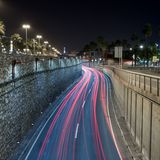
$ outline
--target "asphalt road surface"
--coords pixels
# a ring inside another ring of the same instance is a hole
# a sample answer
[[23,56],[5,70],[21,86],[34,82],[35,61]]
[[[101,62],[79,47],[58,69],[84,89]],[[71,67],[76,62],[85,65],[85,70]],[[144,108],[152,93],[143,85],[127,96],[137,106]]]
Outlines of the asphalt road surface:
[[20,156],[18,160],[119,160],[123,157],[117,145],[113,132],[111,122],[109,116],[109,109],[108,103],[109,101],[107,92],[109,83],[103,74],[95,69],[83,66],[83,75],[79,82],[74,85],[59,101],[59,102],[52,112],[36,135],[36,137],[32,138],[31,144],[29,148],[27,147]]

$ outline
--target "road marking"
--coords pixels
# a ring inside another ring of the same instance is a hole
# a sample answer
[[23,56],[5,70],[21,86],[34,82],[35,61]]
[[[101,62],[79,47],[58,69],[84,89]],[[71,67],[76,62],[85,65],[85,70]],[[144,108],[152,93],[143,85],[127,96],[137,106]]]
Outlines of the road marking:
[[110,82],[108,76],[109,77],[111,77],[107,75],[108,77],[106,77],[107,81],[106,86],[107,84],[107,94],[108,92],[107,97],[107,102],[108,114],[109,122],[111,127],[111,131],[114,143],[115,143],[115,146],[117,150],[119,156],[121,160],[123,160],[121,153],[118,147],[117,141],[116,140],[115,135],[113,131],[113,127],[110,115],[110,109],[108,99],[109,101],[109,86]]
[[31,147],[28,153],[25,158],[25,160],[27,160],[30,154],[36,143],[44,129],[51,118],[57,110],[59,106],[57,106],[57,107],[52,113],[48,119],[45,123],[43,127],[40,131],[38,135],[37,136],[37,137]]
[[77,125],[75,135],[75,139],[77,139],[78,131],[79,127],[79,123],[77,123]]
[[82,107],[83,109],[86,101],[84,101],[82,105]]
[[[55,100],[56,103],[53,104],[57,106],[55,109],[50,115],[44,125],[42,129],[41,126],[42,128],[42,124],[40,124],[38,128],[35,132],[31,138],[31,139],[24,149],[20,156],[19,155],[18,160],[21,160],[22,156],[24,156],[24,154],[26,151],[29,145],[31,144],[33,138],[34,142],[31,147],[28,154],[25,156],[25,160],[27,160],[31,152],[39,138],[41,133],[42,133],[45,127],[51,118],[58,109],[61,104],[62,104],[66,97],[65,95],[65,98],[64,95],[58,97],[59,99],[63,99],[61,101],[57,103]],[[68,94],[70,89],[71,89],[78,83],[79,79],[76,81],[70,86],[66,89],[65,93],[66,93]],[[39,130],[40,128],[40,130],[39,134],[38,134],[36,139],[34,141],[34,137],[37,133],[38,129]],[[42,111],[41,114],[43,113]]]

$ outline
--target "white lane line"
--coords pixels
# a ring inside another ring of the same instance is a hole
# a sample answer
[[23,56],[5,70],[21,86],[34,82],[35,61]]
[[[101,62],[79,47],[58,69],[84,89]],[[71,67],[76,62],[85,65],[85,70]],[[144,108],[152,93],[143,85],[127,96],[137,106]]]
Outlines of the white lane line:
[[77,139],[78,131],[79,127],[79,123],[77,123],[77,125],[75,135],[75,139]]
[[[49,121],[54,114],[57,110],[59,106],[52,112],[52,113],[49,117],[47,121],[46,121],[44,125],[37,136],[37,137],[31,147],[29,151],[25,157],[25,160],[27,160],[30,155],[30,154],[32,151],[32,150],[37,142],[41,134]],[[60,102],[60,104],[61,104],[61,103]],[[19,159],[20,159],[20,158],[19,157]]]
[[82,105],[82,107],[83,109],[86,101],[84,101]]

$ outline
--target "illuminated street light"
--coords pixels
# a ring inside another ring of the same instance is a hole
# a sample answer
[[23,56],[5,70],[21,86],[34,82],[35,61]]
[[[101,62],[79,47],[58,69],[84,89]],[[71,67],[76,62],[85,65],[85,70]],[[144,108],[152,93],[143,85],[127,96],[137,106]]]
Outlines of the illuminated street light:
[[42,36],[41,35],[37,35],[36,38],[40,40],[41,38],[42,40]]
[[37,35],[36,38],[38,39],[39,47],[40,49],[40,39],[42,39],[42,35]]
[[13,42],[14,41],[10,40],[10,55],[13,51]]
[[142,45],[140,45],[140,49],[143,49],[145,47]]
[[131,48],[128,50],[132,51],[134,49]]
[[21,26],[23,27],[21,28],[25,29],[26,33],[26,53],[28,50],[27,37],[27,32],[29,28],[30,30],[30,25],[26,24],[25,24]]
[[48,41],[44,41],[44,44],[48,44]]
[[52,46],[52,50],[55,50],[54,46],[53,48]]
[[40,39],[42,39],[42,36],[41,35],[37,35],[36,38],[37,38],[39,42],[39,47],[40,45]]

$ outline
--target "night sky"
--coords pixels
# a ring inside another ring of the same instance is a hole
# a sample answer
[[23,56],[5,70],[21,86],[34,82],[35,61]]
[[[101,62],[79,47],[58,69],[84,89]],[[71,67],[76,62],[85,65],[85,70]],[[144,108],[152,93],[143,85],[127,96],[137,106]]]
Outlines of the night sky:
[[23,23],[29,23],[32,28],[29,32],[29,36],[32,37],[38,34],[43,34],[44,40],[48,40],[49,42],[60,50],[62,50],[65,45],[68,50],[75,50],[79,51],[85,44],[92,40],[96,39],[97,36],[101,35],[105,37],[108,41],[119,39],[129,39],[132,33],[136,32],[140,34],[145,23],[152,23],[155,31],[153,35],[154,38],[157,39],[156,32],[157,27],[160,23],[160,6],[157,1],[152,0],[146,1],[148,0],[104,0],[106,1],[98,0],[97,1],[91,0],[77,0],[73,1],[61,0],[42,0],[44,1],[36,0],[0,0],[0,18],[4,21],[7,30],[6,34],[8,35],[19,32],[24,37],[24,31],[21,27]]

